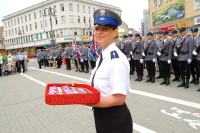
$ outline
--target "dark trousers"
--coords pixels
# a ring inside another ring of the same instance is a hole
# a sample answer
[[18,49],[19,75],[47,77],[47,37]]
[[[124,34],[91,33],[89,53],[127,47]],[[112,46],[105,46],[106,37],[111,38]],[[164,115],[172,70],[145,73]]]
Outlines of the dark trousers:
[[130,74],[133,75],[135,70],[134,67],[134,60],[132,58],[129,62],[130,66]]
[[192,75],[193,80],[197,80],[199,78],[197,72],[197,70],[196,59],[193,59],[191,63],[189,64],[190,72]]
[[152,61],[146,61],[146,66],[149,78],[150,77],[151,78],[155,78],[155,63]]
[[107,108],[93,108],[94,114],[95,123],[96,129],[96,133],[131,133],[133,132],[132,119],[130,112],[125,103],[124,105]]
[[161,60],[158,59],[160,58],[156,59],[158,60],[157,64],[158,63],[159,75],[160,76],[162,77],[161,70]]
[[166,78],[164,79],[169,79],[170,77],[170,63],[169,65],[167,61],[160,61],[160,71],[161,77]]
[[57,58],[56,59],[58,68],[60,68],[62,64],[62,59],[63,58],[59,57]]
[[179,65],[178,60],[174,59],[172,59],[172,66],[174,73],[175,78],[178,79],[180,78],[180,71],[179,73],[180,69],[179,71]]
[[187,81],[188,82],[190,78],[190,76],[189,65],[187,61],[179,61],[179,68],[182,82],[186,83],[185,82]]
[[49,66],[49,62],[48,59],[44,59],[45,66],[48,67]]
[[143,76],[143,64],[141,64],[139,60],[134,60],[134,64],[137,74],[138,77]]
[[74,61],[76,69],[77,72],[79,68],[77,67],[79,67],[78,64],[78,59],[75,58]]
[[25,71],[25,65],[24,60],[20,60],[19,63],[19,74],[21,71],[21,66],[23,70],[23,74]]
[[68,67],[65,67],[69,70],[71,70],[71,59],[67,58],[65,58],[66,62],[66,66]]
[[82,62],[80,61],[81,70],[79,71],[84,72],[84,61]]
[[96,62],[92,60],[90,60],[90,64],[92,69],[94,69],[96,65]]
[[38,60],[39,69],[41,69],[42,64],[42,60]]
[[196,60],[197,75],[199,76],[200,74],[200,61]]
[[84,60],[84,65],[86,69],[86,72],[90,71],[89,70],[89,65],[88,60]]
[[0,76],[2,76],[2,64],[0,64]]
[[20,72],[19,61],[16,61],[16,68],[17,72]]

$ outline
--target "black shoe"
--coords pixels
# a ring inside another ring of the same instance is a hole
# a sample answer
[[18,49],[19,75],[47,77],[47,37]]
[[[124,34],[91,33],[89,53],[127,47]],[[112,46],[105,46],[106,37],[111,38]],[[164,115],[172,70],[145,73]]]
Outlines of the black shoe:
[[189,81],[190,80],[186,81],[184,88],[186,89],[189,88]]
[[199,80],[195,80],[194,84],[197,85],[199,84]]
[[142,76],[140,76],[138,80],[138,81],[142,81]]
[[89,73],[88,69],[85,73]]
[[177,87],[181,87],[185,86],[185,83],[184,82],[180,82],[182,83],[177,86]]
[[163,81],[159,84],[162,85],[166,84],[166,80],[164,78]]
[[135,78],[135,81],[139,81],[139,77],[138,76],[136,80]]
[[167,79],[165,85],[170,85],[170,79]]
[[155,77],[152,77],[151,83],[155,83]]
[[149,78],[150,79],[146,80],[146,82],[150,82],[153,81]]
[[196,90],[199,92],[200,92],[200,89]]
[[195,83],[195,79],[191,79],[193,80],[189,83]]
[[179,77],[177,80],[177,82],[180,82],[181,81]]
[[163,77],[159,75],[159,76],[156,77],[156,79],[159,79]]

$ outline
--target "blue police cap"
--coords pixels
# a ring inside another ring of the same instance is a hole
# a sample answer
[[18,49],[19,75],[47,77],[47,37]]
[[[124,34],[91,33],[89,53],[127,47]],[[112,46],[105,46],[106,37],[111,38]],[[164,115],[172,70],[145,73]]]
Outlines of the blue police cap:
[[153,33],[152,32],[148,32],[147,35],[148,36],[153,36]]
[[185,27],[180,27],[179,30],[179,32],[182,32],[186,31],[187,28]]
[[123,35],[123,38],[127,38],[128,36],[127,35]]
[[157,30],[159,31],[155,32],[155,34],[163,34],[163,31],[161,30]]
[[162,34],[164,35],[168,35],[169,32],[167,31],[163,31]]
[[133,37],[133,34],[128,34],[128,37]]
[[173,30],[172,29],[171,34],[173,34],[173,35],[178,33],[178,31],[177,30]]
[[133,35],[136,37],[140,37],[140,34],[135,33],[137,34]]
[[122,23],[122,21],[119,15],[116,13],[110,10],[106,9],[99,9],[95,11],[93,15],[94,19],[94,23],[95,27],[117,27],[121,25]]
[[198,32],[198,28],[192,28],[191,31],[192,33],[197,32]]

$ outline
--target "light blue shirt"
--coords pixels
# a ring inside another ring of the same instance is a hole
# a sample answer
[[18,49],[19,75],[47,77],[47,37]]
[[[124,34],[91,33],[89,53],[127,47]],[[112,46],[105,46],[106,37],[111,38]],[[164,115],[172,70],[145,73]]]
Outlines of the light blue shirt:
[[18,54],[18,60],[22,61],[23,59],[24,61],[24,57],[25,58],[23,54]]

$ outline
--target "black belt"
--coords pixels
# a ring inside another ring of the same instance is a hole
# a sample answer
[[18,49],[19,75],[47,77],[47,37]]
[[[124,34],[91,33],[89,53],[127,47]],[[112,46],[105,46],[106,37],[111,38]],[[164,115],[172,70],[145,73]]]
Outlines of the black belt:
[[180,51],[180,54],[184,55],[190,53],[187,51]]
[[148,52],[147,53],[148,55],[152,55],[154,53]]

